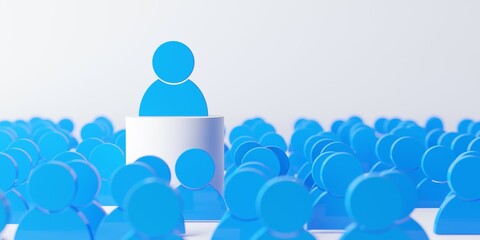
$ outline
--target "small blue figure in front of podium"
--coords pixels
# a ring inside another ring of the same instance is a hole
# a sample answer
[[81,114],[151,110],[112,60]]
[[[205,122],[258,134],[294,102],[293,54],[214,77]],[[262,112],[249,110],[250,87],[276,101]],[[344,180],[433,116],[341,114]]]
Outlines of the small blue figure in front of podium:
[[158,47],[154,54],[152,63],[155,72],[159,79],[152,84],[145,93],[142,99],[139,112],[139,116],[208,116],[208,110],[206,101],[201,91],[192,81],[188,79],[194,68],[194,57],[192,52],[185,44],[175,41],[170,41],[164,43]]

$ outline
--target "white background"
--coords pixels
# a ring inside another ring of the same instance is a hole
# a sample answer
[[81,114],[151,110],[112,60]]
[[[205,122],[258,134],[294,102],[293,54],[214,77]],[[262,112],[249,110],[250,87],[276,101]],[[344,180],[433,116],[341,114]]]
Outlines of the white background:
[[211,114],[224,115],[228,129],[248,117],[261,115],[274,124],[280,132],[289,135],[295,118],[302,116],[315,118],[328,127],[335,118],[345,118],[353,114],[361,114],[370,124],[378,116],[412,118],[422,122],[431,115],[438,115],[444,118],[451,130],[462,117],[479,118],[480,44],[480,1],[403,0],[399,1],[288,1],[272,0],[214,1],[202,0],[180,1],[155,1],[83,0],[79,1],[11,0],[0,0],[0,119],[14,119],[41,116],[56,119],[67,116],[82,124],[100,115],[110,116],[118,127],[124,127],[124,116],[136,114],[143,93],[156,78],[151,66],[151,58],[157,46],[165,41],[178,40],[190,46],[196,57],[196,66],[191,78],[202,90],[207,100]]

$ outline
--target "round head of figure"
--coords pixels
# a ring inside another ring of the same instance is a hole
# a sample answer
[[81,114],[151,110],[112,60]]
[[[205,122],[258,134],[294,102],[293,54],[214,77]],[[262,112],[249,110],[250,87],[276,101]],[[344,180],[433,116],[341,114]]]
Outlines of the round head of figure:
[[73,202],[77,192],[77,176],[72,168],[64,163],[55,161],[55,162],[44,164],[37,168],[33,173],[30,179],[28,187],[31,198],[35,205],[40,208],[53,212],[60,211],[69,206]]
[[176,163],[175,167],[175,171],[178,179],[182,185],[189,189],[199,189],[203,188],[208,185],[214,176],[215,170],[215,166],[214,161],[209,154],[205,151],[201,149],[190,149],[181,154]]
[[154,70],[159,79],[169,84],[180,84],[188,79],[193,70],[194,66],[194,56],[191,50],[184,44],[180,42],[176,41],[170,41],[164,43],[158,47],[154,54],[152,62]]
[[100,177],[98,172],[94,166],[86,161],[82,160],[74,160],[67,163],[68,166],[74,171],[76,175],[77,185],[77,193],[72,203],[72,206],[77,207],[83,207],[87,206],[94,201],[100,189]]
[[111,195],[119,207],[123,209],[125,208],[125,201],[127,194],[132,188],[134,185],[142,181],[147,178],[156,177],[154,170],[146,164],[141,162],[137,162],[127,165],[118,169],[114,174],[111,181],[110,185],[111,189]]
[[480,177],[478,173],[480,170],[480,157],[471,155],[467,155],[465,156],[459,157],[453,162],[449,168],[447,176],[448,183],[451,189],[455,195],[464,200],[469,201],[474,201],[480,199],[480,189],[474,185],[479,181]]

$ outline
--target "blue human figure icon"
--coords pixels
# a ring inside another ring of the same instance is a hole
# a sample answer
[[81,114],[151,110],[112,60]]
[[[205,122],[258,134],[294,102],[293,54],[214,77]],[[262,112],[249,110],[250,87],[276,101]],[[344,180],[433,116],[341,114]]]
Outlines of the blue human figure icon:
[[95,239],[121,239],[126,234],[132,230],[131,226],[126,219],[125,212],[125,199],[128,192],[134,185],[142,181],[142,180],[156,176],[155,172],[151,167],[144,163],[136,162],[135,163],[127,165],[117,170],[114,174],[110,183],[111,187],[110,188],[112,197],[118,207],[116,208],[100,222],[95,235]]
[[176,234],[175,229],[179,221],[182,221],[182,205],[179,196],[170,188],[166,182],[158,178],[147,178],[136,184],[128,193],[126,198],[125,209],[126,217],[133,229],[125,235],[125,237],[119,239],[166,239],[170,240],[183,238]]
[[395,226],[404,232],[410,239],[421,240],[427,240],[430,238],[428,236],[421,226],[414,219],[410,217],[411,212],[414,210],[417,204],[417,199],[416,187],[414,183],[408,176],[397,171],[385,171],[380,173],[380,176],[389,180],[393,182],[396,186],[400,190],[402,199],[402,209],[401,213],[399,217],[395,222]]
[[398,240],[403,239],[411,239],[401,230],[395,226],[395,222],[401,214],[402,208],[402,198],[400,189],[396,186],[394,182],[380,176],[376,172],[372,174],[361,176],[354,180],[348,188],[345,198],[345,203],[348,214],[354,221],[346,228],[344,233],[340,239],[344,240],[371,239],[394,239]]
[[393,144],[399,137],[395,135],[391,134],[386,134],[377,140],[375,147],[375,152],[376,156],[379,161],[374,165],[370,171],[371,172],[380,172],[384,170],[391,169],[395,166],[391,158],[391,148]]
[[411,177],[416,184],[423,180],[425,176],[421,168],[421,160],[425,151],[425,147],[417,139],[410,137],[401,137],[394,142],[391,148],[390,155],[395,167],[393,169],[397,170]]
[[312,212],[312,206],[308,198],[308,193],[305,188],[291,177],[279,177],[270,180],[264,185],[257,196],[256,207],[258,214],[264,226],[258,230],[252,239],[315,239],[311,234],[304,230],[303,226],[311,218]]
[[201,149],[190,149],[181,154],[177,160],[175,167],[176,176],[181,184],[176,190],[183,200],[183,217],[187,220],[220,220],[226,211],[226,205],[224,200],[220,193],[210,184],[215,172],[215,165],[213,160],[207,152]]
[[41,165],[33,172],[29,182],[29,191],[34,206],[20,221],[16,234],[15,239],[19,240],[38,239],[80,239],[94,239],[88,224],[84,216],[71,207],[77,193],[76,173],[67,165],[61,162],[53,162]]
[[10,212],[9,223],[16,224],[23,216],[29,209],[29,205],[25,197],[21,192],[16,189],[16,185],[19,179],[19,175],[22,175],[23,170],[19,170],[19,167],[16,161],[9,155],[5,153],[0,153],[0,168],[2,172],[0,175],[0,191],[4,193],[6,198],[9,203]]
[[79,212],[82,213],[88,222],[90,230],[94,236],[100,222],[106,215],[106,213],[102,207],[95,199],[100,189],[100,182],[101,182],[99,174],[95,167],[91,164],[84,160],[73,160],[68,162],[67,161],[67,165],[72,168],[76,175],[77,183],[77,192],[75,197],[71,205],[75,209]]
[[424,208],[439,208],[446,196],[450,193],[450,189],[448,185],[447,178],[448,169],[455,159],[455,153],[450,148],[443,146],[435,146],[428,149],[424,154],[422,158],[421,168],[426,177],[417,185],[418,201],[417,207]]
[[349,153],[334,153],[328,157],[322,165],[320,172],[322,185],[324,186],[326,191],[319,196],[315,202],[313,208],[313,216],[307,225],[307,229],[311,230],[314,229],[332,229],[341,230],[351,223],[351,219],[347,214],[345,208],[345,195],[350,184],[354,179],[363,174],[363,168],[359,160]]
[[327,190],[324,189],[326,189],[321,179],[321,169],[326,159],[331,155],[335,153],[336,152],[331,152],[326,152],[319,155],[314,161],[312,166],[311,173],[312,178],[314,181],[315,185],[311,190],[309,193],[309,198],[311,201],[312,207],[315,203],[315,202],[320,196],[322,194]]
[[139,112],[139,116],[208,116],[208,110],[206,101],[201,91],[192,81],[188,79],[194,68],[194,56],[191,50],[183,43],[176,41],[171,41],[161,44],[154,53],[152,64],[155,72],[159,79],[152,84],[145,93],[142,99]]
[[474,155],[468,154],[463,156],[459,156],[452,164],[449,168],[447,178],[452,193],[445,198],[437,213],[434,225],[434,232],[437,234],[480,234],[480,190],[477,185],[480,180],[480,157]]
[[269,179],[259,170],[252,168],[240,168],[234,172],[230,178],[226,181],[224,197],[228,207],[228,212],[224,215],[213,234],[212,239],[217,240],[221,240],[225,239],[232,240],[250,239],[262,225],[259,219],[256,209],[256,198],[261,188]]

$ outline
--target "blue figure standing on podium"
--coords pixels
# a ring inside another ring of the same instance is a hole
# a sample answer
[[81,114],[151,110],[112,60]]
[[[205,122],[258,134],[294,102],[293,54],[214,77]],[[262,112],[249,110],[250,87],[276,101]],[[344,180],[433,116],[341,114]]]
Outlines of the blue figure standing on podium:
[[224,200],[221,195],[213,186],[209,184],[213,177],[215,172],[215,165],[213,160],[207,152],[201,149],[190,149],[181,154],[176,163],[175,168],[176,175],[182,185],[176,189],[182,198],[183,200],[183,215],[186,220],[220,220],[226,211],[226,205]]
[[194,57],[192,52],[185,44],[175,41],[170,41],[164,43],[158,47],[154,54],[152,63],[155,72],[159,79],[152,84],[145,93],[142,100],[139,112],[139,116],[208,116],[208,110],[206,101],[201,91],[192,81],[188,79],[194,68]]

